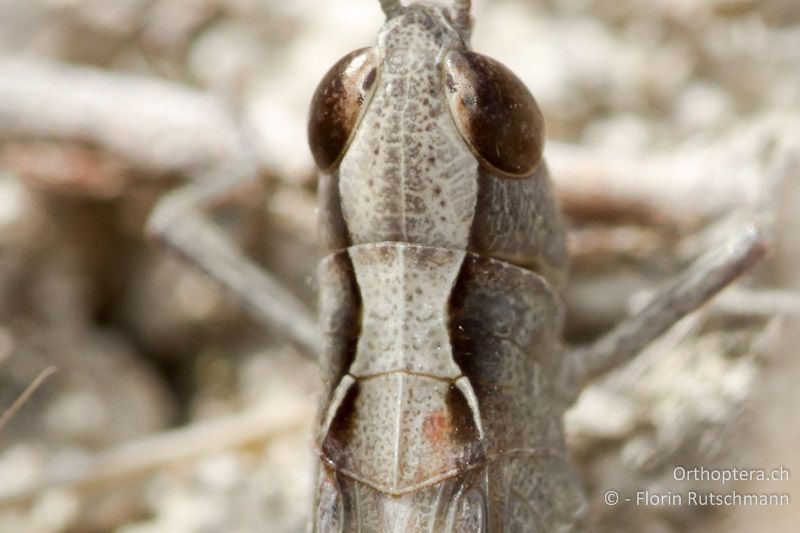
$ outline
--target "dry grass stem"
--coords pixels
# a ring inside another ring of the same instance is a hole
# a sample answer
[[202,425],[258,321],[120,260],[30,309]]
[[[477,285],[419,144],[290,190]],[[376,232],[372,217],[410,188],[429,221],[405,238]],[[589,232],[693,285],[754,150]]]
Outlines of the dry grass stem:
[[52,374],[57,370],[54,365],[43,370],[39,374],[13,403],[10,407],[6,409],[0,417],[0,433],[4,428],[13,418],[19,410],[31,397]]

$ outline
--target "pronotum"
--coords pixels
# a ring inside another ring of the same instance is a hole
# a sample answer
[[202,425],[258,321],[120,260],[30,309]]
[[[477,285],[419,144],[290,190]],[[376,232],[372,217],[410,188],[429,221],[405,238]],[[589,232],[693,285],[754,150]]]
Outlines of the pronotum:
[[301,303],[236,248],[199,212],[257,177],[255,163],[244,157],[163,199],[148,221],[148,231],[185,256],[239,297],[257,319],[281,329],[308,353],[319,355],[324,385],[317,431],[317,485],[310,527],[320,533],[573,531],[584,504],[579,480],[566,460],[561,417],[588,381],[626,362],[688,312],[700,306],[764,255],[764,242],[758,231],[748,225],[729,242],[699,258],[692,267],[653,297],[650,303],[589,346],[568,350],[560,342],[563,314],[559,291],[564,282],[567,261],[563,228],[543,158],[544,128],[541,110],[520,80],[500,63],[470,50],[470,1],[456,0],[449,6],[380,0],[386,19],[375,46],[349,53],[326,73],[312,101],[309,131],[311,150],[320,169],[319,206],[322,243],[330,251],[319,267],[321,335]]
[[[450,7],[385,0],[380,3],[387,18],[375,46],[350,53],[333,66],[320,83],[311,106],[308,140],[320,170],[319,207],[322,242],[330,252],[320,266],[323,398],[318,430],[318,483],[312,525],[316,532],[439,532],[570,531],[583,508],[580,486],[566,459],[561,417],[586,377],[610,367],[640,341],[642,324],[603,340],[608,344],[566,354],[559,344],[564,312],[559,297],[567,262],[564,232],[543,155],[544,127],[541,111],[523,83],[502,64],[469,49],[470,1],[455,1]],[[671,295],[678,303],[664,301],[644,328],[664,328],[683,312],[683,296]],[[722,261],[729,279],[757,254],[752,234],[745,245]],[[714,291],[694,288],[688,292],[706,298]]]

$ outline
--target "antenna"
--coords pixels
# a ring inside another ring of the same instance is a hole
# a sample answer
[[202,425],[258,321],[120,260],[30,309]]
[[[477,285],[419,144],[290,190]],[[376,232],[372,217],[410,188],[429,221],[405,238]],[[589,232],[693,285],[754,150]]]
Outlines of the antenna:
[[468,40],[472,28],[471,7],[471,0],[454,0],[451,10],[452,18],[454,22],[465,41]]

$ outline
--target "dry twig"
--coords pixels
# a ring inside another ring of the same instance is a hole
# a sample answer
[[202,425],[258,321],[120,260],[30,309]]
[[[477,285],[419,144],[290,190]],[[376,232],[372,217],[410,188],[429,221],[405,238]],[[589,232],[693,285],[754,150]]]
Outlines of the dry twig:
[[249,157],[249,152],[233,118],[218,101],[209,94],[180,84],[157,79],[70,65],[41,59],[0,57],[0,137],[14,140],[39,139],[87,143],[108,150],[146,172],[159,175],[167,173],[193,174],[217,165]]
[[308,405],[290,404],[279,410],[253,408],[248,411],[194,424],[141,439],[98,454],[87,461],[74,465],[70,471],[59,474],[52,474],[44,480],[16,490],[0,492],[0,508],[26,503],[45,490],[56,487],[75,490],[86,490],[112,487],[142,476],[156,469],[221,451],[265,442],[279,435],[294,431],[306,425],[313,416],[313,410]]

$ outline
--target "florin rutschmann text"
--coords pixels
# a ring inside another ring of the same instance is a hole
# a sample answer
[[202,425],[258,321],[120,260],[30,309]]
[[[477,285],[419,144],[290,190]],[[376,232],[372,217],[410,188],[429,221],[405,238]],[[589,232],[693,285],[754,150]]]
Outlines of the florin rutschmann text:
[[696,488],[684,490],[650,488],[646,490],[638,490],[629,496],[620,494],[617,490],[607,490],[604,496],[605,503],[612,506],[625,502],[640,506],[654,507],[701,506],[705,507],[724,506],[760,507],[767,506],[787,506],[791,504],[791,496],[784,492],[762,491],[753,490],[752,482],[784,482],[790,480],[790,471],[782,466],[770,469],[762,468],[744,468],[738,467],[716,468],[676,466],[673,470],[673,479],[678,482],[701,483],[717,483],[721,485],[733,482],[751,482],[747,489],[721,491],[717,490],[701,490]]

